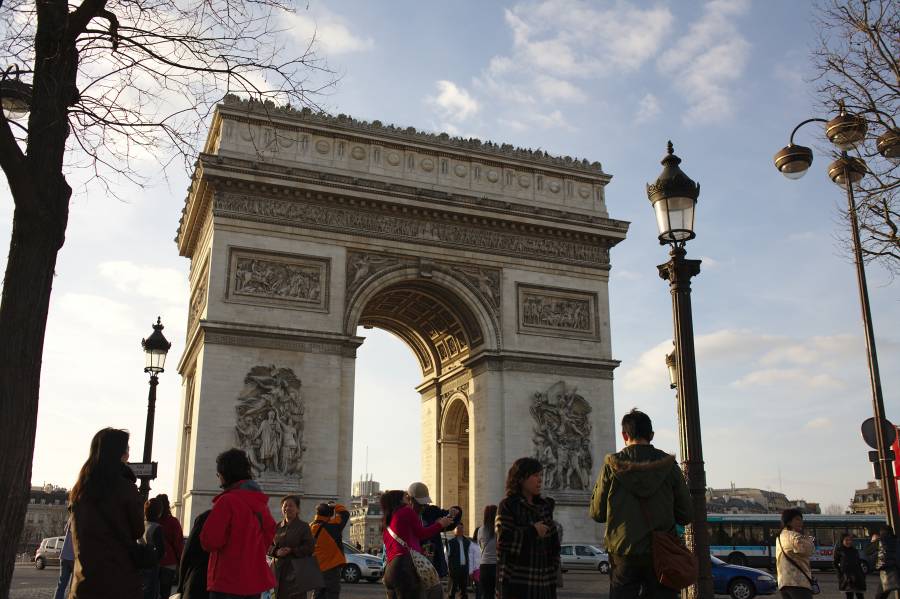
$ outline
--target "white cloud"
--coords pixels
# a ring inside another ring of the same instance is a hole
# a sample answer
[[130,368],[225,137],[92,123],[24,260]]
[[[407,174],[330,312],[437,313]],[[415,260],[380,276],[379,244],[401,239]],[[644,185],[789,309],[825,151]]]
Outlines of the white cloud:
[[816,417],[807,422],[804,428],[811,430],[823,430],[832,428],[833,424],[830,418],[826,417]]
[[320,47],[326,56],[331,56],[364,51],[374,48],[374,41],[369,37],[356,36],[342,18],[335,14],[320,8],[314,16],[307,13],[291,12],[282,12],[282,18],[285,26],[297,41],[304,44],[308,44],[314,39],[315,46]]
[[[766,334],[744,329],[723,329],[694,337],[699,376],[707,372],[728,381],[731,388],[740,390],[777,385],[800,390],[843,390],[849,385],[839,376],[847,373],[841,366],[863,351],[860,339],[851,335],[817,336],[797,339],[784,336]],[[666,340],[643,352],[634,364],[624,366],[621,378],[623,388],[630,392],[648,392],[666,388],[668,377],[664,362],[666,354],[672,351],[673,347],[671,340]]]
[[428,97],[427,102],[435,108],[442,118],[454,121],[464,121],[478,112],[479,104],[465,89],[448,80],[441,80],[436,83],[438,90],[437,95]]
[[138,264],[128,261],[108,261],[100,264],[98,268],[100,275],[112,283],[114,287],[120,291],[136,294],[153,299],[179,303],[187,297],[188,281],[180,271],[169,268],[162,268]]
[[587,95],[580,88],[569,82],[558,78],[547,75],[540,75],[535,80],[534,84],[539,94],[542,99],[551,102],[565,101],[579,103],[587,100]]
[[732,383],[733,387],[741,389],[760,386],[790,385],[792,388],[810,390],[839,389],[845,386],[843,382],[829,374],[813,372],[799,368],[769,368],[755,370],[741,377]]
[[661,108],[659,100],[653,93],[648,93],[643,96],[639,102],[635,116],[635,122],[640,123],[644,123],[652,120],[661,112]]
[[733,21],[748,11],[749,0],[712,0],[706,4],[703,15],[688,29],[687,33],[659,58],[658,67],[661,72],[668,74],[689,105],[682,119],[689,124],[703,124],[725,120],[734,113],[733,83],[741,78],[749,55],[750,45],[737,29]]

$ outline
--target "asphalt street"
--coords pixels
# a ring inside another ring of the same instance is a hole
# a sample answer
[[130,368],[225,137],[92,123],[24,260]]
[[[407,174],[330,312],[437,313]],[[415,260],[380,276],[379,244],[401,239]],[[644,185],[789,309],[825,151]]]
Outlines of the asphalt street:
[[[52,599],[59,571],[58,567],[49,567],[40,571],[29,565],[17,565],[13,578],[10,599]],[[558,599],[591,599],[608,597],[608,577],[599,573],[591,572],[570,572],[564,574],[564,588],[559,590]],[[384,590],[380,583],[362,582],[358,584],[346,584],[342,586],[341,596],[359,599],[380,599],[384,597]],[[830,572],[818,572],[816,575],[822,587],[822,592],[816,599],[844,599],[843,593],[839,592],[837,588],[836,576]],[[871,575],[868,579],[870,594],[876,583],[876,578]],[[474,593],[470,593],[470,597],[474,597]]]

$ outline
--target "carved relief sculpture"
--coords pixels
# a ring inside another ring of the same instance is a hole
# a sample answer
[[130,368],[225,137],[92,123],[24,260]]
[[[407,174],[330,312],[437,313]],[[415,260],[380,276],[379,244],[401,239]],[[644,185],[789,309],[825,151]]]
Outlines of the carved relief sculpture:
[[261,253],[245,250],[232,250],[229,299],[233,301],[248,301],[255,303],[271,304],[308,309],[327,310],[328,280],[328,260],[299,256]]
[[304,417],[304,406],[300,392],[301,382],[291,369],[272,366],[254,366],[244,379],[245,385],[237,400],[235,434],[237,446],[244,450],[250,459],[255,475],[264,478],[302,478],[302,457],[305,447],[303,443]]
[[570,336],[596,338],[597,328],[597,320],[596,295],[588,292],[531,286],[519,284],[518,288],[519,332],[559,336]]
[[558,381],[545,392],[535,393],[530,409],[535,425],[533,429],[534,437],[535,456],[544,466],[544,486],[549,489],[583,491],[589,488],[593,463],[590,440],[592,428],[589,418],[592,409],[588,402],[577,392],[577,388],[568,388],[563,381]]

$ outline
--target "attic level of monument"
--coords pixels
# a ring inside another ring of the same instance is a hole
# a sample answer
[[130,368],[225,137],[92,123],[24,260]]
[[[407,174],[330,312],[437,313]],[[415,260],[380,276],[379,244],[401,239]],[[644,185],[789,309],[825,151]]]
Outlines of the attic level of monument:
[[[356,119],[346,114],[333,115],[323,112],[317,112],[307,108],[298,109],[288,106],[278,107],[274,103],[243,100],[229,93],[218,108],[220,113],[253,120],[266,119],[279,126],[310,127],[323,126],[333,131],[339,130],[348,134],[373,135],[405,145],[412,143],[433,146],[437,151],[458,152],[466,155],[481,154],[487,159],[498,162],[517,161],[553,170],[566,170],[608,182],[612,177],[605,173],[600,162],[574,158],[570,156],[555,156],[539,149],[520,148],[509,144],[499,144],[474,138],[453,137],[446,133],[435,133],[418,130],[414,127],[402,127],[375,120],[370,122]],[[211,134],[210,141],[216,140]]]

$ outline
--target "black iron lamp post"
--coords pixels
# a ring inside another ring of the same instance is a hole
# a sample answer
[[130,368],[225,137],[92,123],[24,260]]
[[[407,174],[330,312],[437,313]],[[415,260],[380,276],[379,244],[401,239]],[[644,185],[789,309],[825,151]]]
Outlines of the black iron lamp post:
[[[145,353],[146,362],[144,372],[150,373],[147,418],[144,441],[143,464],[151,464],[156,396],[156,388],[158,384],[158,375],[164,371],[164,366],[167,353],[171,346],[162,333],[164,327],[161,323],[161,318],[158,317],[157,323],[153,325],[153,333],[141,342]],[[142,476],[140,490],[143,499],[147,500],[150,488],[149,483],[151,476]]]
[[671,246],[670,261],[658,266],[660,277],[669,281],[673,307],[675,349],[672,356],[667,358],[667,363],[674,375],[671,385],[677,389],[679,440],[682,462],[692,500],[692,524],[686,528],[686,543],[699,562],[699,575],[697,583],[686,589],[687,596],[693,599],[714,599],[707,523],[706,498],[706,483],[702,447],[692,317],[690,280],[700,272],[700,260],[686,259],[685,243],[694,237],[694,216],[700,187],[678,167],[682,160],[676,156],[670,140],[665,158],[661,161],[664,169],[654,184],[647,184],[647,195],[653,206],[659,231],[659,244]]
[[[840,152],[839,157],[828,167],[828,174],[832,181],[846,190],[854,256],[867,352],[869,375],[873,406],[878,468],[885,500],[888,523],[895,531],[900,523],[897,493],[886,438],[884,406],[874,333],[861,245],[853,185],[861,180],[868,171],[865,162],[860,158],[851,156],[847,153],[866,138],[867,124],[865,117],[848,112],[841,102],[838,115],[830,120],[818,118],[807,119],[796,126],[790,136],[789,145],[778,152],[774,158],[776,168],[789,179],[798,179],[804,175],[812,164],[813,154],[810,148],[793,144],[794,136],[803,125],[813,122],[824,123],[826,136]],[[888,128],[876,141],[877,150],[884,157],[893,160],[900,158],[900,129]]]

